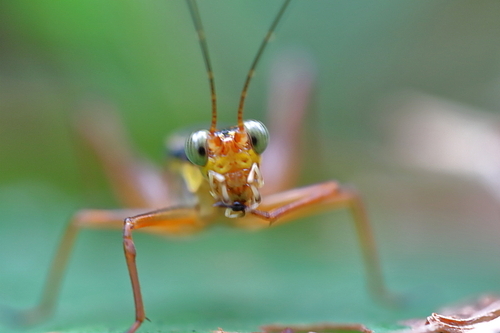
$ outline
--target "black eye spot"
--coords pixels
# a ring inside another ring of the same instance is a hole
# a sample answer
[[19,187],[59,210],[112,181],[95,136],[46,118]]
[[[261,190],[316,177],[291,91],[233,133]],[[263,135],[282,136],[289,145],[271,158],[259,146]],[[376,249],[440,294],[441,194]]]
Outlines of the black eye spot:
[[255,146],[258,144],[258,139],[257,137],[252,135],[251,138],[252,145]]
[[206,155],[206,151],[205,147],[201,146],[199,147],[198,148],[198,153],[200,156],[204,156]]

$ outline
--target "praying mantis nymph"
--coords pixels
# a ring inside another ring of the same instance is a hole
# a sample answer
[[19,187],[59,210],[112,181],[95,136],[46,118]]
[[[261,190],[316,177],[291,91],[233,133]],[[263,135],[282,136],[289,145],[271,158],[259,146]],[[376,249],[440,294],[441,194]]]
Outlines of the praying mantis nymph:
[[[269,133],[264,124],[256,120],[244,120],[243,111],[249,85],[261,55],[291,0],[285,0],[260,46],[247,75],[240,98],[235,126],[223,129],[217,129],[217,105],[214,78],[201,18],[195,0],[187,0],[192,18],[197,32],[209,80],[212,109],[210,127],[190,134],[185,140],[182,148],[172,144],[171,157],[183,191],[172,191],[170,180],[163,177],[163,173],[137,157],[120,137],[113,137],[113,130],[103,129],[100,133],[82,130],[86,139],[97,153],[127,208],[114,210],[97,210],[87,209],[79,211],[70,220],[54,259],[39,305],[32,309],[21,311],[11,310],[13,320],[21,324],[34,324],[46,318],[54,310],[63,275],[77,234],[81,229],[90,228],[111,229],[122,228],[124,252],[132,286],[135,309],[135,319],[127,332],[132,333],[138,329],[146,318],[136,263],[136,250],[132,236],[134,231],[143,231],[166,236],[177,236],[195,233],[218,223],[241,228],[261,229],[322,212],[343,208],[351,211],[359,238],[367,271],[369,289],[377,298],[387,298],[388,294],[384,285],[373,236],[361,199],[354,189],[342,186],[337,181],[329,181],[295,189],[287,189],[289,181],[278,175],[264,182],[264,177],[274,171],[284,175],[294,166],[290,158],[269,153],[267,162],[261,163],[261,156],[269,145]],[[273,147],[288,151],[295,149],[288,140],[277,139]]]

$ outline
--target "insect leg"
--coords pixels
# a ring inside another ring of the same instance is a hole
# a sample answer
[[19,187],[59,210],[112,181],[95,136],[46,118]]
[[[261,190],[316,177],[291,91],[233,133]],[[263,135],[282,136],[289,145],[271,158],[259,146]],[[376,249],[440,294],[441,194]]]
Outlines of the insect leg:
[[116,196],[125,207],[156,209],[174,204],[174,197],[169,190],[164,176],[158,168],[137,153],[126,134],[124,127],[118,113],[113,106],[105,103],[93,102],[82,109],[75,120],[75,125],[80,138],[95,154],[102,165]]
[[[291,190],[280,193],[264,198],[259,210],[249,211],[257,218],[272,224],[281,224],[297,218],[307,216],[321,212],[342,208],[349,209],[353,217],[362,251],[364,262],[366,269],[369,289],[375,298],[389,304],[394,302],[393,296],[389,294],[385,286],[372,230],[362,201],[358,193],[353,189],[346,187],[341,187],[336,181],[331,181]],[[255,219],[250,219],[244,223],[257,224],[263,224]]]
[[179,233],[191,233],[202,229],[204,226],[202,222],[198,217],[198,211],[194,208],[184,208],[180,207],[178,208],[165,209],[139,215],[125,219],[123,230],[123,241],[124,251],[133,291],[135,310],[135,321],[126,333],[134,333],[146,318],[145,313],[136,264],[136,249],[132,237],[132,230],[147,227],[168,227],[173,224],[180,226]]
[[268,108],[267,122],[270,135],[269,145],[263,155],[261,170],[266,183],[262,190],[263,195],[277,193],[292,188],[296,183],[300,170],[300,162],[303,153],[302,146],[305,118],[314,84],[314,69],[307,55],[295,53],[281,56],[272,69]]
[[33,308],[24,310],[20,310],[2,307],[0,309],[0,316],[3,321],[14,326],[29,326],[34,325],[44,320],[51,315],[54,310],[60,289],[63,276],[78,232],[83,228],[94,228],[119,229],[123,224],[123,219],[132,214],[137,214],[137,210],[81,210],[74,215],[67,226],[54,258],[38,305]]

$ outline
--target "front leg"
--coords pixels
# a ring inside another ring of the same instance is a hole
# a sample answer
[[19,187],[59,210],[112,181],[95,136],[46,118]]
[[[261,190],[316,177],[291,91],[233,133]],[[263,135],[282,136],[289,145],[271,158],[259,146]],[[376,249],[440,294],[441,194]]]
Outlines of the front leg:
[[249,210],[251,215],[242,219],[239,225],[250,228],[256,228],[261,227],[265,224],[278,224],[285,223],[298,218],[308,216],[322,212],[343,208],[349,209],[353,217],[362,251],[366,269],[369,289],[374,296],[385,303],[393,303],[394,299],[388,292],[385,286],[379,261],[373,233],[360,196],[354,189],[342,186],[334,181],[326,182],[287,191],[264,198],[259,210]]
[[187,207],[175,207],[155,211],[139,215],[125,219],[123,230],[123,244],[126,261],[132,286],[135,309],[135,321],[128,330],[127,333],[134,333],[146,318],[145,313],[136,264],[136,249],[132,237],[132,230],[141,228],[150,227],[160,230],[168,231],[170,235],[189,234],[201,230],[204,226],[204,222],[199,216],[197,208]]

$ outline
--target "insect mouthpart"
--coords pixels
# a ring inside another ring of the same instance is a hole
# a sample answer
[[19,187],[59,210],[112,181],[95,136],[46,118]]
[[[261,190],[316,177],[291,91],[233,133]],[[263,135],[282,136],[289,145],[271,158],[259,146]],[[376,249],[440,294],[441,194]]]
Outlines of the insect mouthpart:
[[231,218],[244,216],[247,208],[254,209],[258,206],[261,201],[261,196],[258,189],[263,183],[257,164],[249,170],[244,170],[223,175],[210,170],[208,174],[208,178],[210,187],[210,193],[216,201],[215,206],[226,208],[225,216]]
[[229,208],[234,211],[237,212],[244,212],[248,207],[244,204],[239,202],[235,202],[231,204],[228,204],[221,201],[214,203],[215,208],[216,207],[218,207]]
[[234,211],[245,211],[247,207],[243,204],[238,202],[233,203],[230,207],[227,208],[231,208]]
[[249,207],[248,206],[244,204],[239,202],[235,202],[231,204],[228,204],[221,201],[214,203],[215,208],[216,207],[221,207],[226,208],[225,216],[230,218],[241,217],[245,216],[246,211]]

